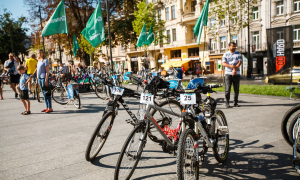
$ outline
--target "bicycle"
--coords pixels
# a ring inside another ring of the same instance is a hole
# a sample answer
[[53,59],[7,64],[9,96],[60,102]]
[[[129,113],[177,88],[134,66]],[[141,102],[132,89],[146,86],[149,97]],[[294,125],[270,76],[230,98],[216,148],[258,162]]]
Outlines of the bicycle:
[[[210,114],[206,114],[205,121],[199,121],[195,114],[201,112],[199,104],[202,104],[201,99],[200,93],[210,93],[211,90],[202,88],[202,90],[185,90],[178,92],[173,89],[171,94],[175,96],[183,93],[186,97],[180,98],[183,104],[187,104],[187,102],[193,99],[196,103],[197,107],[193,104],[185,105],[183,113],[179,114],[162,108],[152,104],[147,104],[147,106],[144,119],[142,119],[137,123],[125,142],[119,156],[114,175],[115,179],[130,179],[141,157],[142,153],[147,141],[147,134],[150,128],[150,122],[154,126],[164,139],[166,149],[174,152],[177,148],[178,139],[179,137],[179,143],[178,148],[180,148],[179,153],[183,156],[182,150],[185,141],[183,141],[184,137],[188,137],[187,134],[194,133],[193,139],[198,141],[202,136],[205,142],[203,145],[203,155],[208,147],[213,147],[214,152],[219,150],[215,142],[218,142],[219,138],[219,130],[217,130],[217,136],[207,133],[207,127],[211,127],[215,128],[215,121],[216,121],[214,109],[218,100],[212,102],[213,98],[209,98],[211,94],[208,94],[207,102],[205,102],[210,108]],[[176,116],[180,120],[176,129],[171,129],[166,126],[163,128],[158,124],[156,119],[150,114],[150,109],[152,109]],[[195,168],[193,175],[198,178],[197,168],[199,168],[197,165],[199,162],[198,152],[193,152],[193,156],[189,156],[193,164],[189,164],[190,167]],[[227,159],[229,147],[229,134],[227,137],[226,153],[227,155],[220,158],[216,153],[214,153],[217,160],[223,162]],[[222,118],[224,126],[222,132],[228,132],[226,119]],[[178,171],[178,179],[182,179],[180,175],[182,171]],[[177,169],[182,169],[182,160]],[[225,117],[221,111],[217,111],[220,115]],[[123,164],[126,160],[130,161],[126,164]],[[185,93],[195,93],[192,95]],[[196,94],[200,96],[196,99]],[[198,109],[196,113],[194,109]],[[189,127],[186,130],[186,125]],[[208,111],[204,110],[203,113]]]
[[40,97],[41,99],[40,94],[40,88],[38,84],[36,84],[36,78],[32,78],[31,87],[30,86],[31,94],[34,100],[37,99],[38,102],[41,102]]
[[[87,147],[85,157],[87,161],[92,161],[98,154],[101,150],[110,132],[114,122],[116,115],[117,117],[119,105],[121,104],[131,118],[131,119],[126,120],[127,123],[134,125],[138,122],[138,119],[135,114],[132,113],[128,106],[123,99],[123,97],[129,97],[140,98],[141,94],[137,93],[130,89],[126,88],[122,88],[114,86],[112,82],[105,86],[109,86],[108,90],[109,89],[112,88],[112,90],[107,92],[113,94],[113,96],[111,96],[113,100],[108,102],[106,109],[105,109],[101,120],[100,121],[91,137]],[[149,137],[151,137],[151,139],[157,139],[157,137],[149,131]],[[160,114],[163,118],[161,119],[170,119],[170,117],[168,117],[164,114]],[[139,81],[139,84],[143,83],[141,79],[136,79]],[[162,105],[160,104],[166,104],[164,103],[159,104],[155,102],[153,102],[158,106]],[[179,103],[175,101],[176,105],[180,104]],[[141,118],[143,115],[139,114]],[[178,110],[181,111],[181,109]]]

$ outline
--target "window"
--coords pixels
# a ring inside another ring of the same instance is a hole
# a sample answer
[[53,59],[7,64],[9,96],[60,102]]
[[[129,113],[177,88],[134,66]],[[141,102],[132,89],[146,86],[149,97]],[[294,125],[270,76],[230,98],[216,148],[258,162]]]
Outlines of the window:
[[278,1],[276,4],[276,14],[279,15],[283,15],[284,4],[283,0],[282,1]]
[[300,0],[294,0],[294,12],[300,12]]
[[181,50],[171,50],[171,58],[181,58]]
[[231,21],[232,25],[235,25],[237,22],[237,13],[232,13],[231,16]]
[[197,36],[194,32],[194,26],[191,26],[192,36],[192,40],[197,39]]
[[170,43],[170,30],[165,31],[167,32],[166,35],[167,33],[166,37],[167,35],[167,43]]
[[169,8],[168,6],[165,10],[166,18],[166,20],[169,20]]
[[216,44],[214,39],[210,39],[210,45],[211,51],[215,51],[216,47]]
[[252,32],[252,46],[256,47],[255,48],[255,50],[256,50],[260,48],[259,45],[259,31],[256,31]]
[[199,57],[199,48],[191,48],[189,49],[188,50],[188,54],[189,58],[192,57]]
[[112,48],[112,53],[115,53],[115,48]]
[[225,25],[225,19],[221,19],[220,23],[221,27],[224,27]]
[[259,14],[258,7],[253,7],[252,12],[252,19],[254,20],[258,20],[259,16]]
[[120,52],[125,52],[124,46],[121,44],[120,45]]
[[196,5],[197,1],[191,1],[191,12],[195,12],[196,10]]
[[294,31],[293,37],[294,35],[294,40],[296,41],[300,41],[300,25],[295,25],[294,28],[293,33]]
[[158,10],[158,18],[161,20],[162,11],[160,10]]
[[210,21],[210,27],[212,28],[214,26],[215,22],[214,18],[211,18]]
[[221,49],[226,49],[226,36],[222,36],[224,37],[220,37],[221,43]]
[[171,7],[172,13],[172,20],[175,19],[176,19],[175,5]]
[[172,41],[175,42],[176,40],[176,29],[172,29]]
[[232,38],[232,43],[233,41],[236,45],[237,47],[238,45],[238,36],[237,35],[233,35]]

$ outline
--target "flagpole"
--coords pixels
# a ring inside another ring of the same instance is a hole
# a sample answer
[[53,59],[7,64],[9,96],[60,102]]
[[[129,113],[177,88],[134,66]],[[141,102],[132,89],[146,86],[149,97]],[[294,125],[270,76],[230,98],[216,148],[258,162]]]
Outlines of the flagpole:
[[[39,16],[40,20],[41,32],[43,31],[42,21],[41,14],[41,6],[39,6]],[[45,53],[44,41],[44,37],[42,35],[43,47],[43,52]]]
[[106,0],[106,4],[107,16],[108,28],[109,42],[110,53],[111,67],[112,75],[114,75],[113,68],[112,51],[111,46],[111,41],[110,26],[110,20],[109,15],[110,17],[109,12],[108,0]]

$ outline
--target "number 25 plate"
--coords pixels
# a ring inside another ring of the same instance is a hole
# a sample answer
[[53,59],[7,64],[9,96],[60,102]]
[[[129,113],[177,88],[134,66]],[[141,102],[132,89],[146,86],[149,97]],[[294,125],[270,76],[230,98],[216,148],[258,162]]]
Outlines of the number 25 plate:
[[142,104],[153,104],[153,102],[154,96],[150,94],[146,94],[142,93],[141,95],[140,102]]
[[181,104],[187,105],[188,104],[196,104],[196,97],[195,93],[190,93],[192,94],[180,94],[180,100]]
[[112,89],[112,94],[117,95],[118,95],[122,96],[124,92],[124,89],[123,89],[119,87],[114,86]]

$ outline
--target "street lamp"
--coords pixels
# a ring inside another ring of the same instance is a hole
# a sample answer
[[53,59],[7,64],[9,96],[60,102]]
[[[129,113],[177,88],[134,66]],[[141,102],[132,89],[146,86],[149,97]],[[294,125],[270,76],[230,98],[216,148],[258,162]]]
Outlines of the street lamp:
[[252,63],[250,53],[250,19],[249,6],[250,8],[249,1],[251,0],[246,1],[246,2],[248,5],[248,27],[247,25],[248,32],[248,50],[247,55],[248,61],[247,74],[247,78],[251,78],[252,68]]

